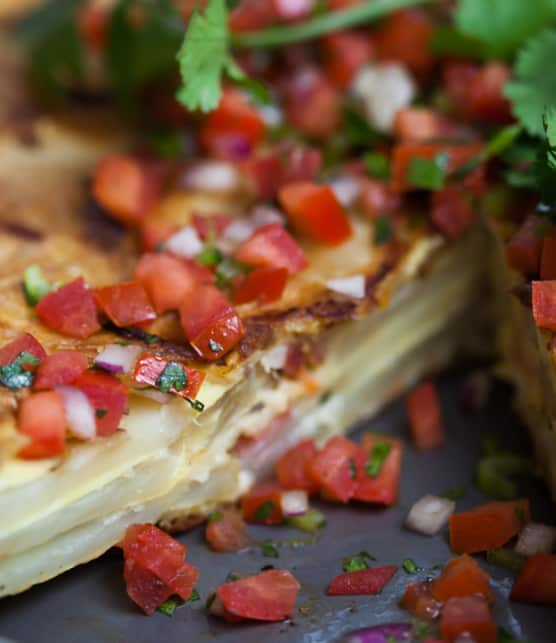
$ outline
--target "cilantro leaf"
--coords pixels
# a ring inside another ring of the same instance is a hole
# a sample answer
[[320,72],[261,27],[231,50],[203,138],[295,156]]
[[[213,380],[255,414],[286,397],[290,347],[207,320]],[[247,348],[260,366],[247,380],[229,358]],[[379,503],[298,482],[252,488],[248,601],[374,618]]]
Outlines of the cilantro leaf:
[[373,446],[365,467],[365,472],[371,477],[376,478],[379,474],[386,459],[390,453],[391,449],[391,444],[384,442],[378,442]]
[[374,241],[375,245],[379,246],[384,244],[392,238],[394,231],[392,224],[388,216],[380,216],[375,221],[375,228]]
[[26,367],[35,367],[40,364],[41,360],[29,352],[23,351],[9,364],[0,366],[0,384],[12,390],[16,390],[29,386],[33,383],[34,377],[33,371]]
[[367,552],[366,551],[362,551],[357,554],[353,556],[346,557],[342,559],[342,568],[344,572],[349,572],[358,571],[369,567],[368,561],[376,561],[376,558]]
[[515,68],[516,79],[506,84],[504,91],[505,95],[512,102],[512,111],[514,115],[531,135],[540,136],[544,135],[543,120],[543,115],[547,107],[556,104],[556,76],[553,72],[552,62],[556,57],[556,29],[549,29],[527,43],[525,47],[519,52]]
[[417,188],[434,190],[442,188],[444,184],[449,158],[448,153],[440,152],[432,159],[427,159],[418,157],[411,159],[407,172],[407,178],[410,184]]
[[484,46],[487,57],[505,57],[511,54],[529,38],[536,35],[544,28],[556,20],[556,0],[536,0],[533,11],[530,5],[522,0],[460,0],[455,18],[457,27],[463,35],[479,40]]
[[171,390],[180,391],[186,388],[187,384],[187,375],[182,365],[175,362],[169,362],[164,369],[156,381],[156,386],[164,393],[169,393]]
[[269,518],[272,513],[276,508],[275,503],[271,500],[269,500],[264,502],[258,507],[254,513],[255,519],[260,522],[263,522]]
[[275,544],[270,541],[264,541],[261,545],[261,552],[263,556],[267,557],[278,558],[279,554],[278,550],[275,545]]
[[221,94],[221,81],[223,74],[227,73],[238,79],[238,68],[230,55],[230,33],[227,25],[228,13],[225,0],[208,0],[204,13],[197,7],[191,17],[183,44],[178,53],[178,58],[183,85],[177,93],[177,99],[190,110],[199,109],[204,112],[212,111],[219,103]]
[[406,573],[411,574],[417,573],[421,569],[412,559],[408,558],[407,558],[403,560],[402,566],[403,568]]

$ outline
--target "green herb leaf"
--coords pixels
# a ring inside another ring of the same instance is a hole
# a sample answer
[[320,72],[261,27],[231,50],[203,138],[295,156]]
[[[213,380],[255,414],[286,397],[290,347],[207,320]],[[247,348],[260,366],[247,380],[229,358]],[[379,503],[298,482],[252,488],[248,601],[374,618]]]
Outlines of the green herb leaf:
[[95,410],[95,414],[98,419],[100,419],[104,418],[107,414],[107,409],[98,408]]
[[358,111],[348,106],[344,108],[343,115],[343,132],[345,136],[350,144],[358,147],[373,145],[380,139],[381,135],[374,129],[370,126],[366,118]]
[[232,257],[224,257],[222,261],[218,264],[215,275],[216,277],[216,284],[218,288],[225,289],[229,287],[233,279],[238,276],[244,274],[248,271],[247,267],[236,260]]
[[223,254],[218,248],[214,247],[209,247],[204,249],[195,258],[195,262],[202,265],[211,266],[216,266],[221,262],[223,258]]
[[499,453],[481,459],[478,465],[477,472],[477,480],[480,490],[484,493],[495,498],[508,500],[514,498],[516,494],[516,485],[510,480],[510,476],[519,475],[530,475],[533,471],[533,465],[529,459],[509,453]]
[[222,512],[218,511],[216,511],[209,514],[208,519],[209,522],[215,522],[221,520],[223,516]]
[[498,566],[508,569],[513,572],[518,572],[521,568],[525,561],[526,557],[508,548],[500,548],[498,549],[487,551],[487,561],[492,564]]
[[257,521],[262,522],[266,521],[275,509],[276,507],[275,503],[271,499],[263,503],[258,507],[254,513],[254,516]]
[[375,178],[385,180],[390,177],[390,164],[387,156],[381,153],[369,152],[363,158],[364,165],[366,170],[369,175]]
[[449,157],[448,153],[441,152],[432,159],[414,158],[410,162],[407,173],[407,180],[413,186],[421,189],[434,190],[442,188],[444,184]]
[[225,0],[208,0],[204,13],[197,7],[193,13],[188,25],[184,42],[178,54],[178,58],[183,85],[177,93],[177,99],[189,109],[208,112],[216,108],[220,100],[222,76],[227,73],[239,80],[238,67],[231,57],[230,50],[230,35],[227,22],[228,14]]
[[374,244],[377,246],[383,245],[389,241],[393,237],[394,231],[390,218],[387,216],[380,216],[375,220],[374,229]]
[[175,362],[169,362],[156,381],[156,386],[164,393],[168,393],[172,390],[181,391],[187,387],[187,375],[183,366]]
[[190,596],[185,602],[181,597],[177,596],[173,596],[163,603],[157,608],[157,611],[164,614],[169,617],[172,617],[178,607],[200,600],[200,596],[197,590],[195,588]]
[[376,558],[365,551],[362,551],[357,554],[353,556],[342,558],[342,568],[344,572],[351,572],[369,568],[369,561],[376,561]]
[[390,453],[391,449],[391,444],[384,442],[379,442],[373,446],[365,467],[366,474],[375,479],[379,474],[386,459]]
[[36,366],[40,364],[41,360],[29,352],[23,351],[9,364],[0,367],[0,384],[12,390],[16,390],[31,386],[34,379],[34,372],[24,366]]
[[24,280],[23,284],[25,297],[30,306],[34,306],[45,296],[51,291],[52,287],[50,283],[45,276],[41,268],[38,264],[32,264],[25,269],[24,274]]
[[299,529],[303,531],[312,533],[325,526],[326,522],[325,516],[319,511],[311,507],[304,515],[290,517],[286,519],[286,524],[292,527]]
[[402,566],[405,572],[409,574],[413,574],[418,572],[421,568],[418,566],[416,564],[412,559],[408,558],[402,562]]
[[546,107],[556,104],[556,76],[553,72],[551,63],[556,56],[556,30],[549,29],[529,41],[519,53],[515,67],[515,79],[505,85],[504,93],[512,104],[512,111],[514,115],[531,135],[538,136],[544,136],[543,117]]
[[466,488],[463,486],[458,486],[449,490],[440,496],[453,501],[456,501],[463,498],[466,493]]
[[536,0],[533,11],[524,0],[460,0],[455,17],[456,23],[460,32],[465,35],[479,40],[485,48],[488,56],[493,57],[504,57],[510,55],[529,38],[539,33],[543,28],[556,20],[556,3],[552,0]]
[[433,52],[444,56],[449,55],[464,58],[481,59],[486,57],[486,53],[484,44],[475,38],[467,36],[454,28],[446,27],[441,27],[436,30],[432,40],[431,47]]
[[265,557],[278,558],[279,554],[278,550],[275,545],[275,544],[270,541],[264,541],[261,545],[261,552]]

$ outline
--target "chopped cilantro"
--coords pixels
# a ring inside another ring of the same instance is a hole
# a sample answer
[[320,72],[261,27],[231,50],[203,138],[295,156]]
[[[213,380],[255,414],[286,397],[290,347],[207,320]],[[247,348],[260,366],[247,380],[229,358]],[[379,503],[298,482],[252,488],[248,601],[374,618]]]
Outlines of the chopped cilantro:
[[394,232],[392,224],[388,216],[380,216],[375,220],[374,233],[374,241],[375,245],[379,246],[384,244],[389,241],[392,237]]
[[98,407],[95,411],[95,414],[98,419],[100,419],[104,418],[107,414],[107,409],[99,408]]
[[467,58],[480,59],[485,57],[485,49],[484,44],[475,38],[466,35],[453,28],[447,27],[440,27],[435,32],[431,45],[433,52],[443,55],[450,55],[458,57]]
[[305,514],[299,516],[295,516],[285,519],[288,525],[306,532],[314,532],[326,525],[326,520],[323,514],[319,511],[311,507]]
[[386,155],[374,152],[368,152],[363,158],[366,171],[372,177],[385,180],[389,178],[390,174],[390,168],[389,161]]
[[226,578],[226,582],[233,582],[239,580],[240,580],[241,576],[233,572],[229,572]]
[[384,442],[378,442],[373,446],[365,467],[366,474],[375,479],[379,474],[385,461],[391,450],[391,444]]
[[208,519],[209,522],[215,522],[221,520],[223,516],[222,512],[218,511],[216,511],[209,514]]
[[172,390],[181,391],[187,387],[187,375],[182,365],[175,362],[168,362],[168,363],[156,381],[156,386],[164,393],[168,393]]
[[415,620],[413,624],[413,630],[412,634],[415,639],[420,641],[428,637],[433,635],[434,631],[434,626],[430,623],[423,621]]
[[266,557],[279,558],[279,553],[274,543],[270,541],[265,541],[261,543],[261,553]]
[[51,291],[52,287],[50,283],[46,278],[41,268],[38,264],[31,264],[24,272],[24,277],[23,286],[26,299],[29,305],[34,306],[46,295]]
[[195,588],[191,595],[188,599],[184,601],[181,597],[177,596],[173,596],[160,605],[157,609],[157,611],[164,614],[169,617],[172,617],[178,607],[200,600],[200,596],[197,590]]
[[267,500],[258,507],[254,513],[254,516],[257,521],[262,522],[266,521],[275,509],[276,507],[275,503],[271,500]]
[[416,564],[412,559],[408,558],[407,558],[403,560],[402,565],[403,568],[406,573],[411,574],[417,573],[421,568],[418,566]]
[[446,174],[449,158],[449,154],[444,152],[440,152],[432,159],[428,159],[416,157],[412,159],[409,165],[407,173],[407,180],[413,187],[421,189],[434,190],[442,188],[445,182]]
[[351,145],[361,147],[375,144],[380,137],[380,134],[370,126],[366,118],[356,110],[350,107],[345,107],[343,114],[343,134]]
[[354,480],[357,476],[357,470],[355,461],[352,457],[351,459],[350,457],[348,465],[349,463],[350,477]]
[[25,367],[30,366],[34,367],[40,364],[41,360],[31,353],[23,351],[9,364],[4,365],[0,367],[0,384],[12,390],[17,390],[25,387],[29,387],[33,383],[34,377],[33,371]]
[[197,590],[198,589],[193,589],[193,591],[191,595],[185,602],[187,604],[195,602],[200,600],[200,595]]
[[236,260],[232,257],[224,257],[217,267],[215,272],[216,280],[216,284],[218,288],[223,289],[228,288],[234,278],[247,272],[247,267]]
[[342,558],[342,568],[344,572],[351,572],[369,568],[369,565],[367,561],[376,561],[376,558],[365,551],[362,551],[357,554],[353,556]]
[[508,569],[514,572],[518,572],[521,568],[526,559],[526,557],[513,550],[506,548],[501,548],[493,550],[487,551],[487,561],[494,565]]
[[533,471],[533,467],[531,461],[527,458],[510,453],[500,452],[496,455],[491,455],[483,458],[479,461],[477,469],[477,480],[480,490],[487,495],[500,499],[507,500],[514,498],[516,494],[516,486],[509,476],[520,475],[530,475]]
[[159,336],[153,334],[147,333],[142,334],[142,338],[145,342],[146,343],[150,345],[155,343],[159,343],[161,340]]
[[209,339],[209,342],[208,342],[210,350],[215,353],[220,353],[223,349],[222,345],[212,339]]
[[209,266],[213,266],[217,265],[221,262],[223,258],[223,254],[218,248],[214,247],[206,247],[202,252],[198,254],[195,258],[196,263],[203,265]]
[[457,486],[445,492],[440,496],[450,500],[455,501],[461,499],[465,496],[466,492],[466,488],[463,486]]

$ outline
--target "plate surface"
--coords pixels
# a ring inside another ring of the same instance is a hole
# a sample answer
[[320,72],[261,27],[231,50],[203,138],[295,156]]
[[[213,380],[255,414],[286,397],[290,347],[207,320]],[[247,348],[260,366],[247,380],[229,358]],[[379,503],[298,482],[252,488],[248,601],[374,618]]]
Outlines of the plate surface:
[[[473,470],[480,453],[480,435],[494,433],[507,448],[529,449],[525,431],[511,410],[511,392],[501,383],[495,384],[486,408],[476,414],[464,413],[461,402],[464,372],[445,374],[439,381],[448,438],[445,447],[430,453],[418,453],[408,446],[405,453],[399,504],[389,509],[379,510],[361,506],[320,505],[329,522],[314,541],[304,533],[284,528],[250,527],[249,532],[254,541],[278,540],[280,558],[264,558],[257,546],[241,554],[214,554],[204,545],[201,527],[182,537],[188,548],[187,558],[202,571],[198,587],[202,601],[178,609],[172,619],[160,614],[147,618],[136,609],[125,594],[120,554],[114,552],[19,596],[0,600],[0,635],[21,643],[151,643],[158,640],[167,643],[203,643],[217,639],[221,643],[252,643],[279,642],[325,643],[338,640],[342,633],[359,627],[393,621],[407,621],[407,615],[396,607],[407,581],[426,577],[435,566],[444,564],[450,555],[445,533],[433,538],[422,537],[404,530],[402,524],[408,509],[414,501],[426,493],[440,494],[464,484],[467,494],[456,504],[459,511],[486,501],[473,484]],[[215,586],[223,582],[229,572],[252,573],[269,564],[291,570],[302,585],[293,619],[287,623],[267,625],[255,624],[227,625],[206,614],[204,601]],[[374,597],[325,597],[324,589],[331,578],[341,572],[341,558],[364,550],[378,558],[377,564],[400,564],[406,558],[411,558],[424,570],[411,577],[400,569],[381,595]],[[481,562],[494,579],[497,620],[516,637],[539,643],[549,643],[555,640],[555,612],[551,608],[508,603],[506,599],[512,583],[511,574]],[[404,405],[400,400],[358,431],[368,430],[406,437]],[[525,481],[522,491],[533,498],[533,514],[536,520],[545,519],[552,508],[542,481]],[[306,540],[308,544],[292,543],[294,539]]]

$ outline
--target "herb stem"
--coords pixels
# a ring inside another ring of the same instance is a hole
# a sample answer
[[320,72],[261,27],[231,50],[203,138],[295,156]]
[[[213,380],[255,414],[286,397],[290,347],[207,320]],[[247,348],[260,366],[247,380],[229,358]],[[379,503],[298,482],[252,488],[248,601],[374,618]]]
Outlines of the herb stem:
[[408,7],[433,3],[438,0],[376,0],[372,2],[368,1],[348,9],[325,13],[305,22],[297,24],[279,26],[256,32],[232,36],[232,42],[233,46],[244,48],[259,47],[276,47],[295,42],[307,40],[320,36],[331,31],[342,29],[377,20],[398,9]]

